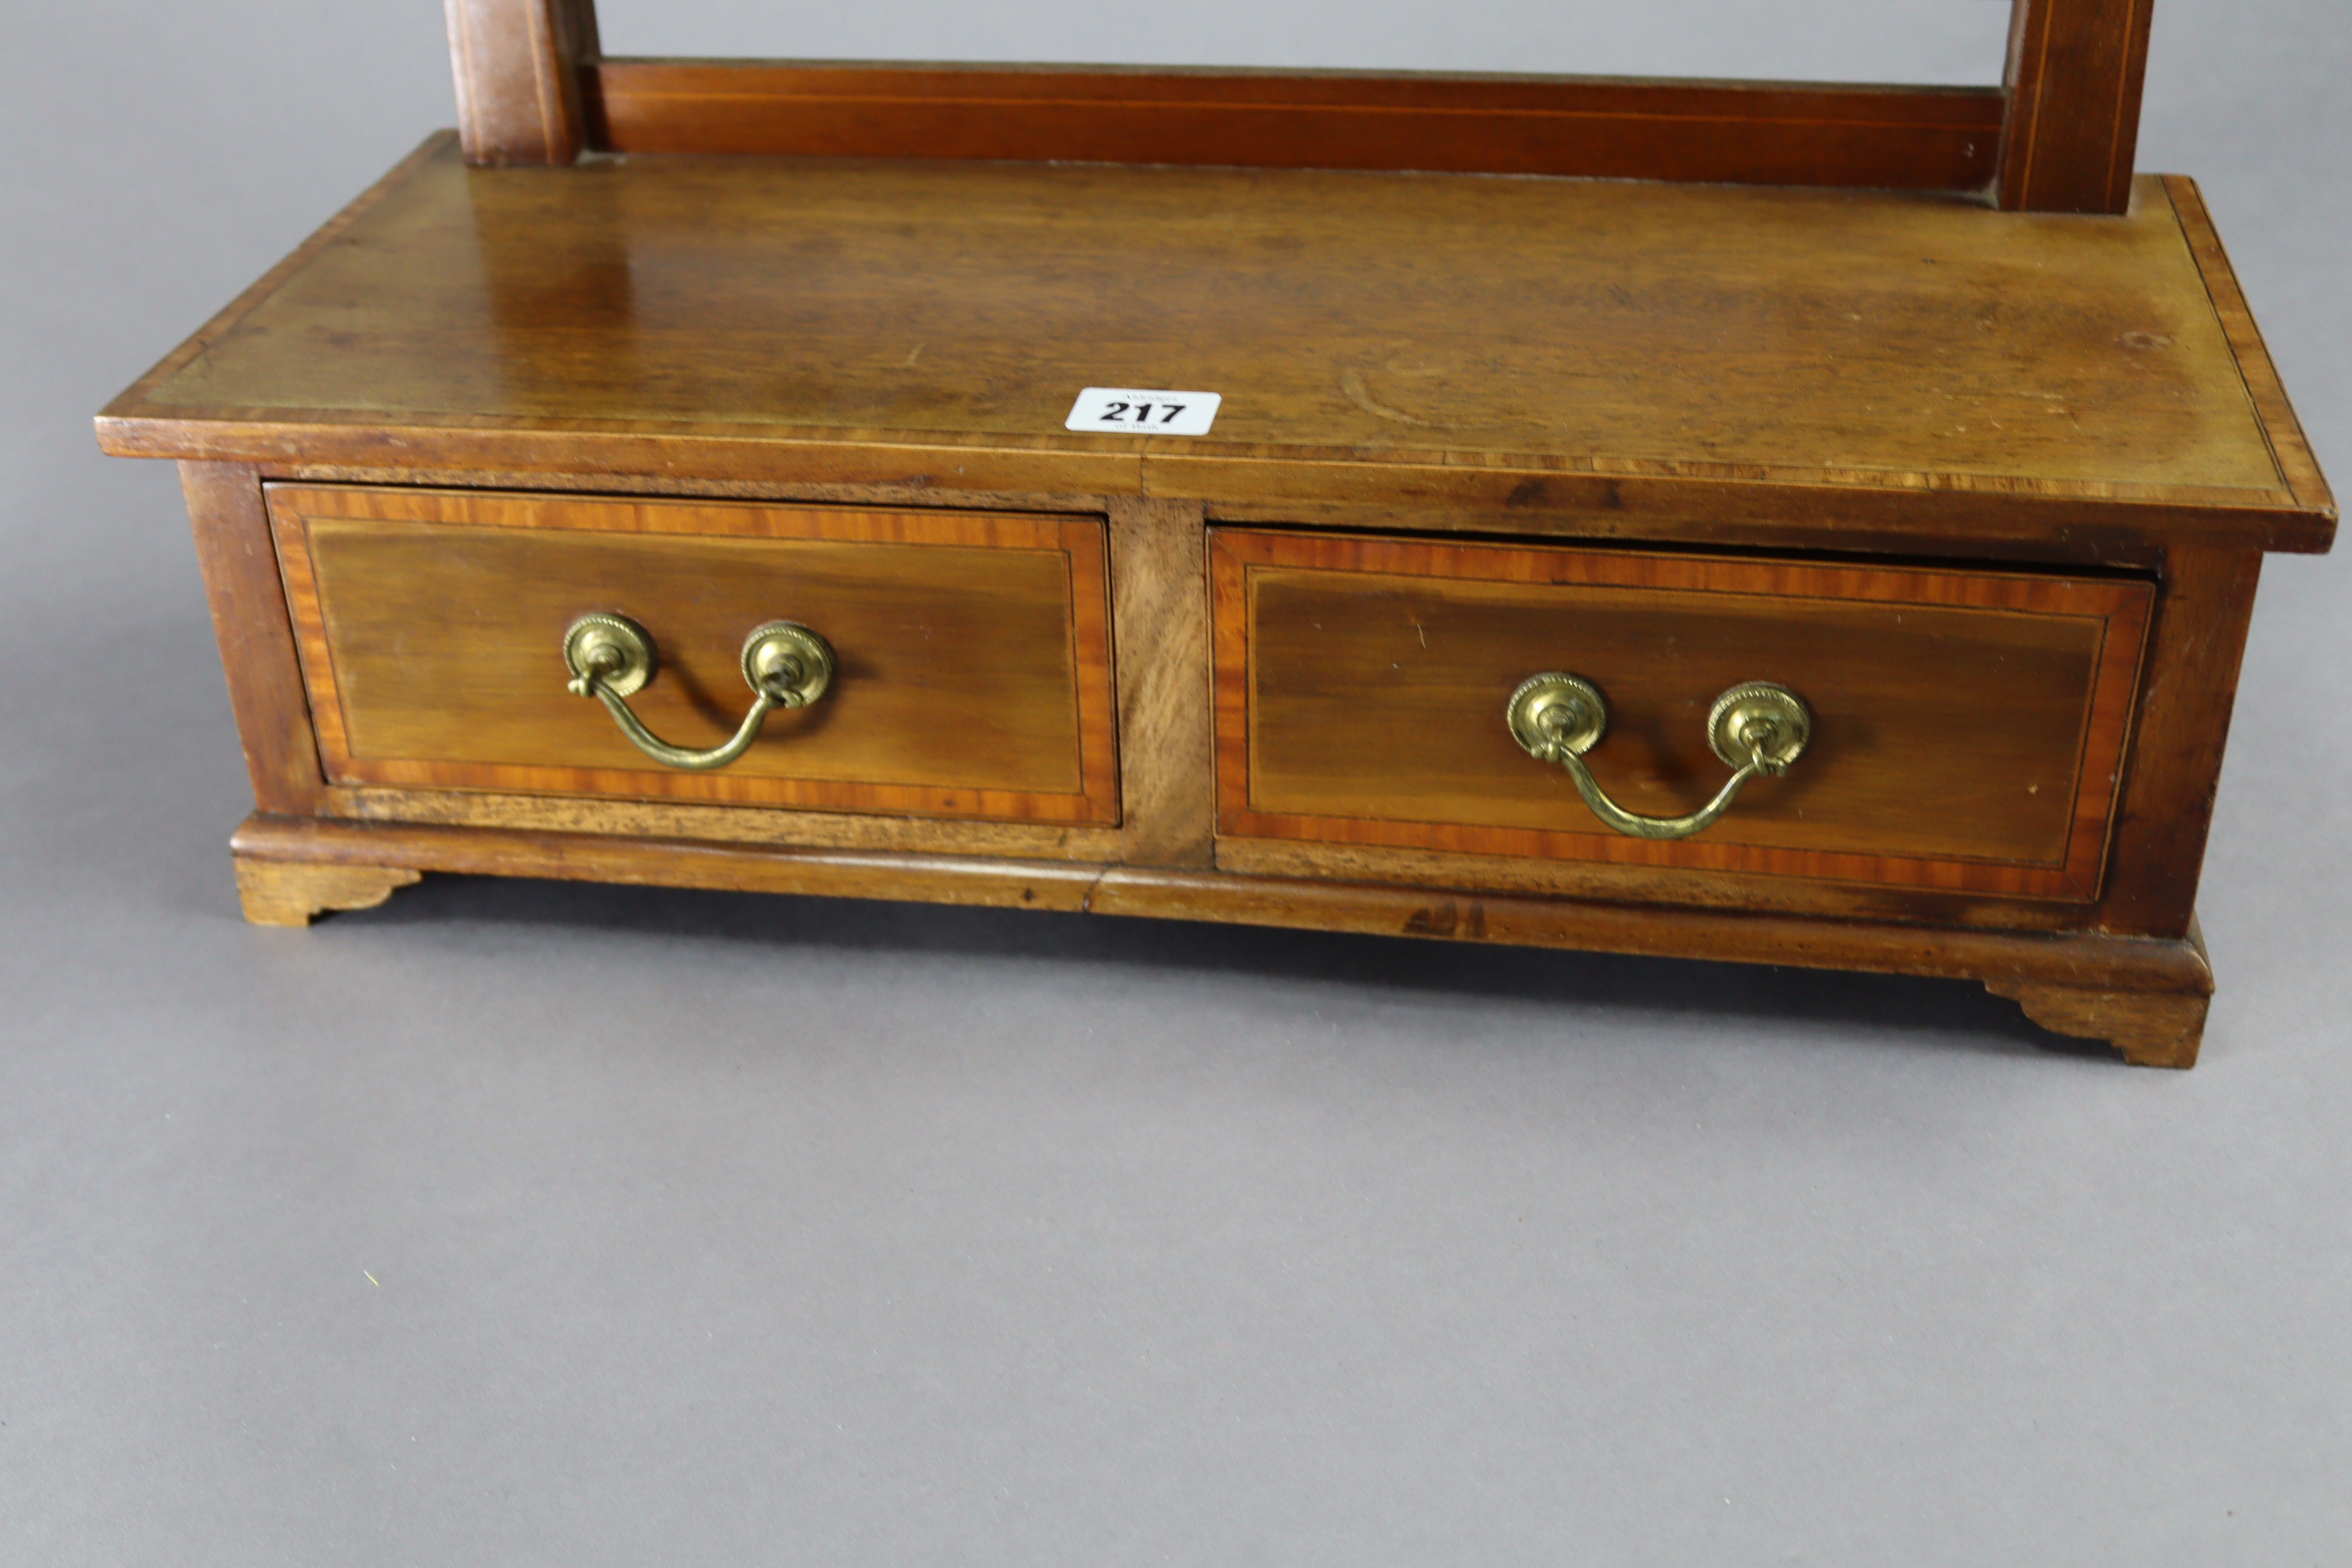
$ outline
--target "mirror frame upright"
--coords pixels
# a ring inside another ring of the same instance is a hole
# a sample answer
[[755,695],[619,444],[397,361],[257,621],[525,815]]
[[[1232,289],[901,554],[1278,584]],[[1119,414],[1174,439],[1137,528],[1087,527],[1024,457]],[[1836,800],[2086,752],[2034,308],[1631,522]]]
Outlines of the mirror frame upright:
[[613,58],[601,54],[593,0],[446,0],[465,155],[477,165],[564,165],[589,153],[975,158],[1515,174],[1940,191],[1975,195],[2005,210],[2116,215],[2128,206],[2153,0],[2014,0],[2007,66],[2001,88],[1910,88],[1574,77]]

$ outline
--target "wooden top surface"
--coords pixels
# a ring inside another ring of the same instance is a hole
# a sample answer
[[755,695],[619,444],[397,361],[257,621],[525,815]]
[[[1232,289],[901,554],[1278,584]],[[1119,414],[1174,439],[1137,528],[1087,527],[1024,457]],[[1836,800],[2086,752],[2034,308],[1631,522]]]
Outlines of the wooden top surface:
[[[2214,244],[2200,256],[2192,187],[2143,177],[2125,219],[1998,214],[1946,199],[1898,195],[1486,177],[1107,166],[677,158],[608,159],[565,170],[467,170],[446,135],[109,410],[100,430],[109,449],[137,455],[348,463],[362,446],[416,467],[578,464],[530,437],[727,437],[728,477],[757,478],[761,443],[1021,453],[1023,488],[1187,494],[1185,460],[1503,469],[1985,493],[2333,515],[2275,382]],[[1216,391],[1225,399],[1211,437],[1071,435],[1063,420],[1088,384]]]

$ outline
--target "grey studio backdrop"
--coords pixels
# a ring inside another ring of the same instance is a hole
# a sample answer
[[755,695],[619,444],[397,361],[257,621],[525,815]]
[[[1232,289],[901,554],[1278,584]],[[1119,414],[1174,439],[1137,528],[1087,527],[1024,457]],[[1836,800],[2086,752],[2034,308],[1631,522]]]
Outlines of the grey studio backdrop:
[[[2184,1077],[2069,1051],[1968,985],[1030,915],[442,879],[302,934],[241,924],[223,840],[249,799],[172,470],[98,457],[88,416],[431,130],[453,120],[439,7],[429,0],[16,1],[0,68],[6,142],[0,366],[0,1560],[9,1563],[2342,1563],[2352,1550],[2351,1159],[2352,562],[2274,557],[2265,581],[2204,882],[2203,918],[2221,978],[2203,1066]],[[1585,37],[1585,4],[1324,8],[1321,34],[1280,31],[1284,4],[1202,9],[1198,30],[1066,33],[1052,9],[607,5],[611,36],[637,49],[793,49],[813,52],[1293,59],[1324,38],[1324,63],[1709,70],[1982,77],[1999,56],[1982,0],[1912,7],[1968,25],[1878,32],[1870,60],[1783,36],[1800,7],[1721,2],[1622,7]],[[2162,0],[2140,164],[2200,176],[2324,463],[2351,481],[2352,16],[2339,0]]]

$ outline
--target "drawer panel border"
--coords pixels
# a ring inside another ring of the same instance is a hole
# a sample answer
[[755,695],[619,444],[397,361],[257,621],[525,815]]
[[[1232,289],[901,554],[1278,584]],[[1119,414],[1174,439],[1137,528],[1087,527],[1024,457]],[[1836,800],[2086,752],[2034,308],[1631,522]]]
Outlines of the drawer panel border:
[[[1217,527],[1210,541],[1219,834],[1223,837],[1617,866],[1777,876],[1982,895],[2093,902],[2100,896],[2156,589],[2141,579],[1799,561]],[[2050,865],[1786,848],[1694,839],[1650,842],[1609,833],[1367,817],[1337,817],[1260,811],[1250,801],[1252,730],[1248,575],[1259,566],[1360,574],[1726,592],[2004,609],[2098,618],[2104,625],[2063,860]],[[1552,574],[1532,579],[1522,567],[1536,556],[1556,564]]]
[[[271,483],[264,489],[325,777],[334,784],[657,802],[1068,826],[1116,826],[1120,814],[1109,618],[1107,524],[1098,514],[1056,515],[692,499]],[[314,517],[461,527],[751,539],[796,539],[1029,549],[1060,552],[1066,561],[1080,792],[1064,793],[619,768],[353,756],[310,550],[309,523]]]

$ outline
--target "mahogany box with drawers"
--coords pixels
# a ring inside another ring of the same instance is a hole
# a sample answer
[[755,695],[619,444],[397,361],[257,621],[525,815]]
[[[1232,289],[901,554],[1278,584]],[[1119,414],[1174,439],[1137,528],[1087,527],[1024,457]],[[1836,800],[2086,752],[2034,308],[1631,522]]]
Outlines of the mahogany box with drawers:
[[2056,1030],[2112,1041],[2134,1062],[2193,1062],[2211,987],[2192,904],[2262,555],[2327,549],[2336,513],[2192,184],[2130,173],[2147,8],[2116,0],[2019,0],[2009,85],[1981,91],[1506,78],[688,63],[603,58],[587,5],[564,0],[449,0],[464,132],[436,135],[100,416],[107,451],[179,459],[257,804],[232,841],[247,916],[276,924],[375,902],[426,870],[541,876],[1154,915],[1977,978]]

